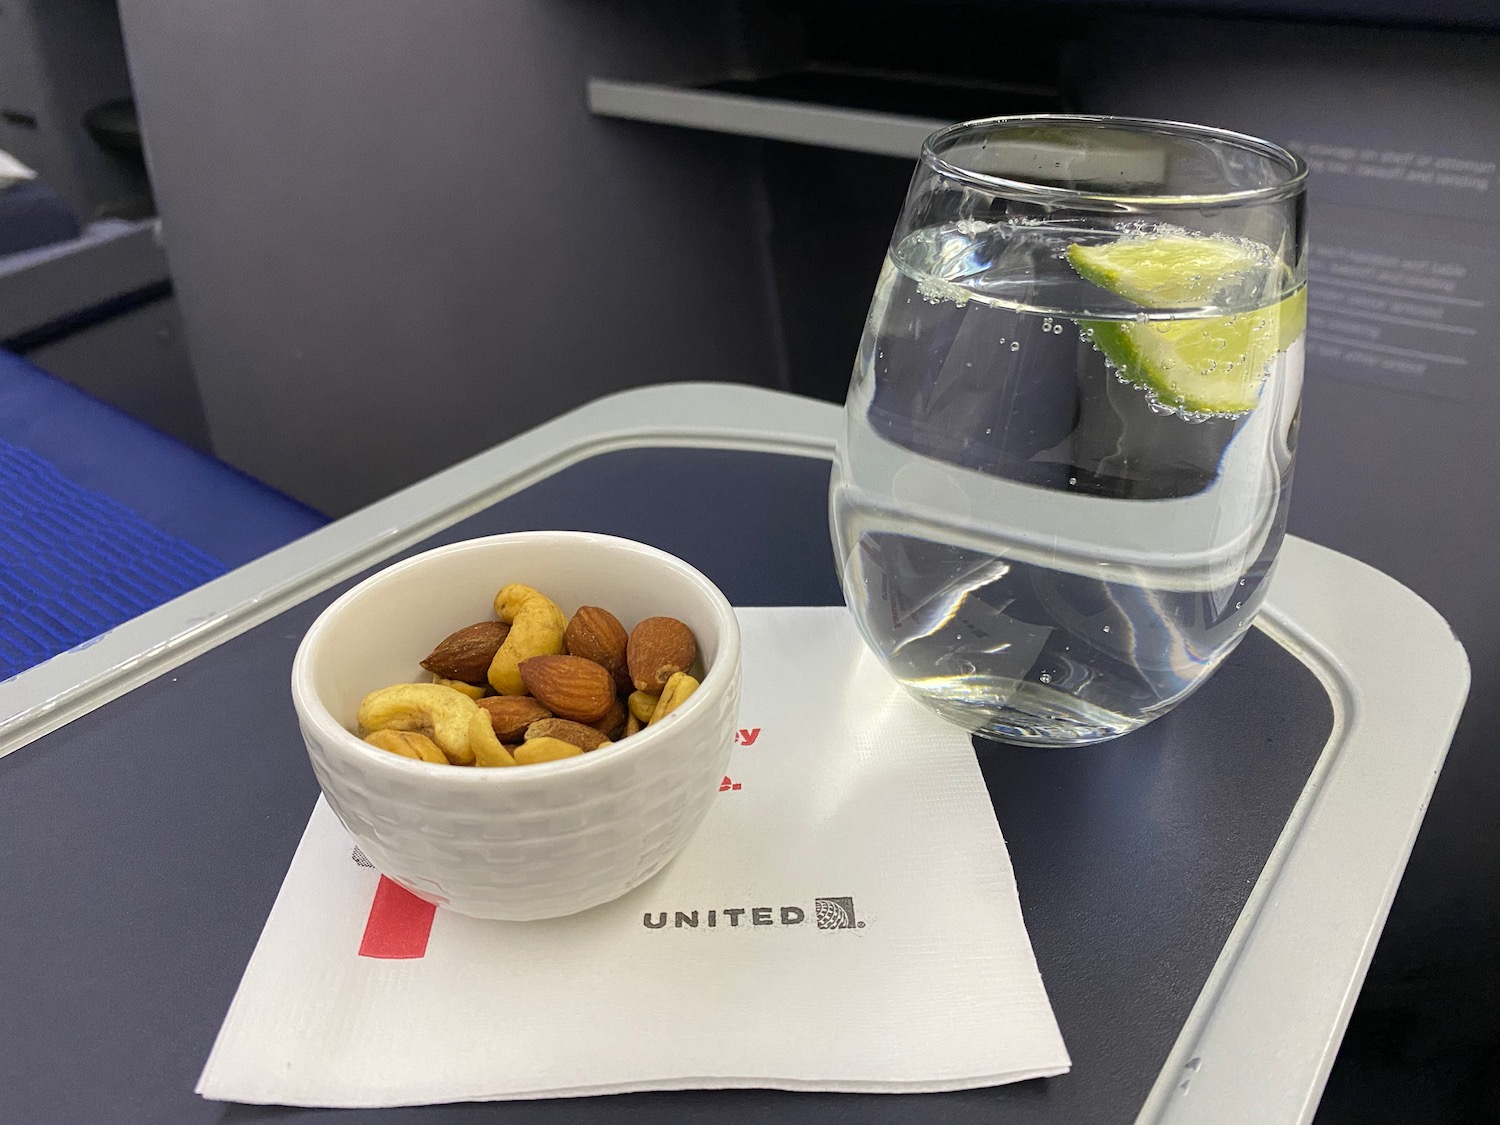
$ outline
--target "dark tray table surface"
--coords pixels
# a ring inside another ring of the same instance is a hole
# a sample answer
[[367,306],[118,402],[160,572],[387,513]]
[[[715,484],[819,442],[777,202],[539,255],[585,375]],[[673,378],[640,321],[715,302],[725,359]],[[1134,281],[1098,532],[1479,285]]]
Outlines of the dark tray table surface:
[[[1040,751],[976,742],[980,763],[1009,849],[1039,966],[1074,1063],[1068,1076],[944,1095],[853,1095],[707,1091],[377,1110],[327,1111],[208,1103],[191,1092],[319,794],[292,713],[288,682],[292,654],[314,616],[363,574],[320,593],[0,761],[0,930],[6,937],[0,985],[0,1122],[60,1122],[655,1122],[665,1120],[856,1122],[1131,1122],[1138,1113],[1333,729],[1332,705],[1310,670],[1256,629],[1197,696],[1146,729],[1098,748]],[[826,522],[827,461],[785,455],[690,449],[643,449],[600,454],[533,485],[404,552],[487,534],[546,527],[601,531],[654,543],[704,570],[737,606],[840,604]],[[670,479],[670,503],[651,498]]]

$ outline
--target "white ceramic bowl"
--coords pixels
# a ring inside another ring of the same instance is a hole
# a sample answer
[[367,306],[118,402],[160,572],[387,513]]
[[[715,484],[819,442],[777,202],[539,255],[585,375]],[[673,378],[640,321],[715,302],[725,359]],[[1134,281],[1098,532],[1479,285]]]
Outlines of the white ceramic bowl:
[[[524,920],[568,915],[616,898],[652,877],[681,849],[715,800],[730,752],[740,693],[740,639],[736,617],[722,593],[698,571],[665,552],[627,540],[595,534],[544,531],[501,535],[453,544],[396,563],[349,590],[318,617],[299,646],[292,673],[293,699],[314,771],[330,805],[374,867],[426,900],[475,917]],[[695,634],[706,671],[701,687],[669,717],[627,739],[571,759],[513,768],[483,769],[427,764],[378,750],[351,734],[362,696],[390,684],[426,680],[417,663],[449,632],[491,616],[494,594],[511,581],[532,585],[556,601],[568,615],[584,604],[605,606],[629,628],[645,617],[663,615],[682,619]]]

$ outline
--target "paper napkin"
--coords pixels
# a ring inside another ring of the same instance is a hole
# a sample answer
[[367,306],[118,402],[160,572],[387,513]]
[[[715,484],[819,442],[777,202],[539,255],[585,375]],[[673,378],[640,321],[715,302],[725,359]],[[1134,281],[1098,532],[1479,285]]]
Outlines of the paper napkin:
[[567,919],[524,923],[478,921],[425,905],[373,871],[324,802],[319,800],[196,1089],[208,1099],[309,1106],[364,1107],[689,1088],[761,1087],[800,1090],[899,1092],[953,1090],[1063,1073],[1070,1063],[1033,957],[1008,857],[968,737],[910,700],[867,653],[843,608],[741,609],[744,671],[741,730],[715,805],[685,851],[654,879],[621,899]]

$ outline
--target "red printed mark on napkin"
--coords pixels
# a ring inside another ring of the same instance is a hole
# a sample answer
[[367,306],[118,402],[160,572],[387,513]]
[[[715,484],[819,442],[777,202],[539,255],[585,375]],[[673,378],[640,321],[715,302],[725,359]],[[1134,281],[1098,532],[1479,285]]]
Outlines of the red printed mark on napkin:
[[426,951],[436,908],[384,876],[380,877],[359,950],[359,956],[383,959],[411,959],[424,957]]
[[747,746],[753,745],[759,736],[761,728],[738,729],[733,738],[733,744]]

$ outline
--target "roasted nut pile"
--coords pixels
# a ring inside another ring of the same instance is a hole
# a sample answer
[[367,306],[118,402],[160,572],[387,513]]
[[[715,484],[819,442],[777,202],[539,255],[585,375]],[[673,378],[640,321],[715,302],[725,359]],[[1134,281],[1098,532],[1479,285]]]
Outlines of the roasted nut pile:
[[446,637],[420,665],[435,677],[432,683],[397,684],[371,693],[361,702],[356,719],[365,742],[397,755],[433,763],[485,767],[507,767],[556,760],[589,752],[658,722],[686,700],[699,687],[696,640],[687,625],[671,617],[648,617],[629,631],[606,609],[585,605],[569,620],[554,602],[531,587],[512,583],[499,591],[493,603],[497,620],[472,624]]

